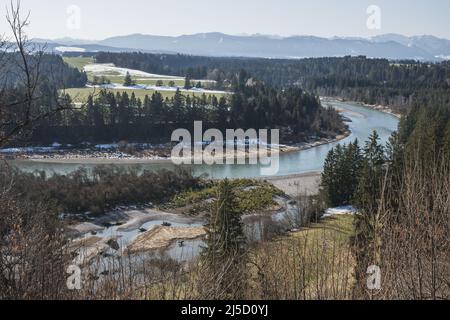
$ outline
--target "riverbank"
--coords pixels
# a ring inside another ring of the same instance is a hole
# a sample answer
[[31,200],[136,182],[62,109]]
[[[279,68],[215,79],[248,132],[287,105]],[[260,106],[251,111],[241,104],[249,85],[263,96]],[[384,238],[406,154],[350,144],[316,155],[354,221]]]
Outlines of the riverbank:
[[283,176],[278,176],[266,178],[262,179],[269,182],[282,191],[287,195],[293,198],[296,198],[302,195],[310,196],[317,195],[319,192],[321,180],[321,172],[312,172],[308,173],[298,174],[294,174]]
[[86,267],[94,258],[104,255],[119,256],[126,254],[166,249],[179,240],[187,241],[202,238],[206,233],[203,227],[205,220],[198,218],[151,209],[135,210],[125,210],[116,211],[94,217],[87,214],[81,217],[81,221],[75,222],[68,217],[66,223],[66,234],[71,241],[68,246],[69,251],[72,255],[74,264]]
[[[353,104],[366,107],[381,112],[391,115],[401,120],[402,114],[394,112],[389,106],[379,105],[373,105],[362,102],[354,101],[348,101],[342,98],[336,97],[322,97],[320,98],[321,102],[327,103],[339,102]],[[336,110],[340,111],[339,109]]]
[[[323,170],[323,163],[330,149],[340,143],[335,141],[340,140],[348,143],[355,140],[366,141],[375,129],[380,135],[381,143],[386,143],[392,134],[398,127],[398,118],[388,114],[355,104],[335,102],[322,104],[342,109],[342,114],[348,121],[349,132],[345,135],[332,140],[312,141],[306,145],[298,146],[298,151],[286,152],[280,154],[279,170],[278,175],[285,175],[319,171]],[[164,169],[171,170],[177,167],[168,159],[159,160],[137,159],[125,158],[121,156],[110,159],[103,158],[87,159],[51,159],[19,160],[10,159],[9,163],[21,170],[28,172],[43,171],[50,175],[57,174],[66,175],[82,167],[91,170],[98,165],[104,165],[113,164],[125,168],[135,168],[140,171],[145,170],[151,171]],[[213,179],[234,178],[262,178],[261,169],[263,165],[206,165],[184,166],[193,172],[195,176],[208,175]]]
[[[58,164],[80,164],[84,165],[93,164],[97,165],[116,164],[165,164],[183,161],[188,164],[193,159],[185,158],[171,158],[171,144],[154,146],[140,152],[122,152],[116,149],[116,145],[112,144],[110,149],[106,149],[100,145],[97,149],[63,150],[59,149],[51,150],[50,147],[46,147],[44,153],[34,153],[32,148],[26,148],[27,152],[22,152],[20,148],[13,148],[0,150],[0,159],[13,160],[30,161],[39,163]],[[293,145],[279,145],[268,153],[269,156],[274,153],[285,154],[293,153],[311,149],[324,145],[340,141],[348,137],[352,132],[347,131],[343,134],[339,135],[335,138],[322,138],[307,142],[298,143]],[[237,160],[244,159],[257,159],[262,155],[267,157],[266,150],[263,155],[259,150],[253,151],[251,147],[244,151],[237,150],[229,151],[224,149],[224,163],[231,159]],[[213,158],[212,155],[205,154],[203,157],[208,157]]]
[[[198,212],[194,216],[189,209],[191,205],[185,205],[182,193],[177,198],[154,209],[130,209],[124,208],[100,215],[95,215],[88,213],[73,217],[69,215],[62,217],[66,225],[66,235],[70,240],[69,249],[74,261],[77,265],[87,266],[95,257],[118,256],[151,252],[166,252],[173,247],[181,249],[187,246],[194,246],[196,251],[200,248],[206,235],[207,212]],[[246,210],[251,207],[247,197],[242,197],[245,192],[253,199],[253,195],[267,193],[267,189],[257,188],[262,183],[254,180],[251,187],[247,186],[238,181],[235,187],[241,190],[239,196],[242,206],[243,220],[248,229],[254,231],[261,237],[263,233],[262,224],[267,223],[279,224],[290,230],[298,225],[289,227],[289,223],[282,218],[289,215],[295,216],[299,213],[296,202],[282,194],[281,190],[273,190],[272,203],[266,203],[263,207]],[[199,194],[194,202],[198,204],[202,202],[210,205],[214,199],[211,194],[205,201]],[[215,193],[211,188],[205,189],[206,194]],[[192,192],[184,196],[194,197]],[[183,207],[171,206],[180,203]],[[192,203],[189,199],[185,203]]]
[[[21,160],[47,164],[74,164],[87,165],[118,164],[142,164],[195,163],[195,154],[187,157],[172,158],[172,151],[177,144],[170,142],[162,144],[138,143],[130,143],[124,141],[117,143],[92,145],[88,143],[83,143],[80,148],[72,145],[62,145],[56,142],[52,146],[38,147],[13,147],[5,149],[0,149],[0,160]],[[332,138],[323,138],[312,136],[304,142],[274,145],[273,151],[270,145],[260,145],[256,142],[249,141],[238,143],[238,147],[244,147],[244,151],[230,146],[228,142],[224,142],[223,159],[224,163],[230,160],[255,159],[272,155],[273,153],[286,154],[298,152],[341,141],[352,134],[347,125],[347,131]],[[217,162],[217,156],[203,152],[201,162]],[[342,114],[349,111],[344,109],[337,109],[344,123],[352,120]],[[335,99],[324,98],[323,101],[332,103]]]

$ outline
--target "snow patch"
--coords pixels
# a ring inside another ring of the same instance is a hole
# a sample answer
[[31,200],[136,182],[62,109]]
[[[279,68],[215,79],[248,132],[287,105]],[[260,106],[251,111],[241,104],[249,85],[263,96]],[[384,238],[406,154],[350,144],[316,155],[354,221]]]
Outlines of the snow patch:
[[111,63],[105,64],[90,64],[85,66],[84,69],[85,72],[91,72],[98,75],[102,75],[103,74],[107,76],[109,72],[110,73],[115,73],[125,77],[128,72],[132,76],[146,78],[146,79],[151,78],[164,78],[174,80],[182,80],[183,78],[172,76],[153,74],[137,70],[125,68],[120,68]]
[[175,92],[179,90],[185,93],[195,93],[216,94],[226,94],[230,92],[228,92],[217,90],[208,90],[201,88],[196,88],[186,89],[183,87],[155,86],[157,85],[142,85],[126,86],[115,83],[110,84],[98,85],[86,85],[86,87],[91,88],[107,89],[126,90],[149,90],[163,92]]
[[354,215],[358,212],[357,211],[353,206],[340,206],[342,207],[331,208],[327,209],[322,217],[322,219],[340,215]]
[[12,148],[0,149],[0,154],[10,154],[29,153],[46,153],[54,151],[58,150],[56,149],[58,148],[50,147],[21,147],[17,148]]
[[117,144],[99,144],[94,147],[101,150],[107,150],[116,149],[120,146]]
[[55,47],[55,51],[62,52],[62,53],[69,52],[78,52],[83,53],[81,52],[86,52],[86,49],[77,47],[73,47],[59,46],[60,47]]
[[450,60],[450,55],[445,56],[447,55],[439,55],[435,57],[441,59],[446,60]]

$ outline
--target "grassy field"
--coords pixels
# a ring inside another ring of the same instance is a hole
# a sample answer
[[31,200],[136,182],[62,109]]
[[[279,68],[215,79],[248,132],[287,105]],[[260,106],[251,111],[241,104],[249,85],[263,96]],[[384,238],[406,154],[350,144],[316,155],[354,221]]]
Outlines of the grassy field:
[[[272,199],[276,196],[284,196],[283,192],[267,182],[257,181],[249,179],[239,179],[230,181],[230,185],[235,193],[237,210],[242,214],[249,214],[260,211],[268,210],[274,207],[277,207],[277,203]],[[217,199],[219,183],[215,181],[212,185],[208,185],[200,190],[189,190],[176,195],[167,206],[169,208],[182,208],[181,213],[193,215],[207,215],[217,204]]]
[[287,237],[280,240],[288,239],[286,240],[299,239],[308,239],[312,242],[316,242],[319,240],[323,239],[327,241],[331,241],[339,245],[346,245],[354,234],[354,215],[337,215],[337,216],[325,219],[318,223],[313,224],[309,227],[296,233],[292,233]]
[[[70,89],[66,89],[65,93],[70,95],[75,103],[85,103],[90,95],[95,95],[99,93],[101,89],[87,88],[72,88]],[[136,97],[143,100],[147,94],[150,97],[156,90],[148,90],[126,89],[108,89],[109,92],[117,93],[118,92],[120,93],[127,92],[128,95],[130,95],[134,92]],[[170,98],[174,96],[175,92],[164,91],[160,91],[164,99],[166,98]],[[183,93],[188,95],[193,96],[201,97],[204,93]],[[219,98],[224,94],[212,94]]]
[[[355,263],[350,244],[350,240],[354,233],[354,216],[347,215],[329,218],[302,230],[260,245],[252,254],[252,265],[256,267],[250,271],[253,279],[254,292],[265,292],[266,296],[251,297],[257,299],[350,299],[354,282],[354,269]],[[264,279],[260,279],[260,274],[264,274]]]
[[[162,75],[156,77],[148,75],[149,76],[140,76],[136,75],[131,77],[137,85],[157,86],[158,81],[162,81],[162,86],[168,86],[172,82],[174,87],[180,87],[184,86],[185,82],[184,78],[180,77],[174,77]],[[88,80],[93,81],[95,77],[102,77],[113,84],[124,84],[124,78],[123,71],[116,71],[116,69],[111,70],[104,70],[100,72],[87,71]],[[66,90],[66,93],[70,95],[75,103],[85,103],[89,95],[96,94],[100,91],[100,89],[86,88],[72,88]],[[64,57],[64,61],[71,66],[83,71],[85,66],[95,63],[95,59],[92,57]],[[115,93],[120,92],[120,93],[127,92],[130,96],[133,92],[137,98],[144,99],[146,95],[151,96],[156,90],[123,89],[108,89],[108,91]],[[175,91],[165,91],[161,90],[160,92],[164,98],[171,98],[175,93]],[[203,93],[195,93],[182,91],[186,95],[202,97]],[[211,83],[207,81],[200,81],[203,87],[207,88]],[[207,95],[214,95],[219,98],[224,95],[219,93],[204,93]],[[197,83],[193,81],[193,86]]]
[[[139,85],[157,85],[157,81],[162,81],[162,86],[169,86],[170,83],[173,82],[175,86],[185,86],[185,78],[171,78],[168,76],[161,75],[160,77],[145,77],[131,76],[132,80]],[[124,82],[124,76],[118,74],[118,73],[111,72],[109,73],[102,73],[103,76],[112,83],[116,83],[121,84]],[[210,82],[202,80],[192,80],[192,85],[196,85],[199,81],[204,88],[209,88]],[[88,79],[91,81],[94,79],[95,74],[91,72],[87,72]]]
[[[133,81],[137,84],[146,85],[156,85],[160,79],[167,87],[172,80],[176,86],[184,86],[185,82],[184,77],[175,77],[162,75],[158,77],[146,77],[132,76]],[[86,65],[95,63],[95,59],[92,57],[63,57],[64,61],[71,66],[80,70],[80,71],[84,71],[84,68]],[[103,76],[112,83],[117,83],[122,84],[124,81],[124,76],[117,72],[112,71],[110,72],[103,72],[100,74],[96,74],[92,72],[87,72],[88,79],[91,81],[93,80],[95,76]],[[195,85],[197,81],[201,82],[206,88],[209,82],[201,80],[193,80],[193,85]]]
[[63,59],[68,65],[78,69],[81,71],[83,71],[85,66],[89,64],[95,63],[95,61],[93,57],[64,57]]

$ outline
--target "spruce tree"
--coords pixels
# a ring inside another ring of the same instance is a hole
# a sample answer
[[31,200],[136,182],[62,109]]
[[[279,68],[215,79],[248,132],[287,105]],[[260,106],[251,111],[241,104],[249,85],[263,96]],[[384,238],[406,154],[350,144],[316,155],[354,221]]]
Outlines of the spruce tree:
[[130,87],[135,85],[135,83],[132,78],[129,72],[127,72],[127,73],[124,80],[124,86],[126,87]]
[[343,172],[342,182],[343,193],[342,202],[346,205],[351,204],[358,186],[360,173],[362,165],[362,154],[361,150],[359,146],[358,140],[353,141],[355,142],[349,144],[344,151],[344,155],[341,166],[344,168],[340,170]]
[[241,220],[240,213],[236,210],[237,206],[235,202],[236,197],[233,191],[231,183],[226,179],[220,183],[218,190],[218,198],[214,212],[212,212],[208,226],[207,247],[204,249],[203,256],[209,263],[219,263],[225,259],[234,257],[242,254],[246,240],[244,235],[243,226]]
[[363,282],[368,265],[376,265],[380,266],[380,256],[381,240],[378,236],[382,226],[378,212],[382,195],[382,186],[386,171],[385,168],[386,160],[383,146],[379,142],[380,138],[375,130],[367,142],[364,148],[364,155],[359,182],[354,201],[357,207],[359,213],[356,217],[355,222],[355,228],[354,247],[357,260],[356,276],[359,284]]
[[184,88],[188,90],[192,88],[191,79],[191,77],[188,73],[185,78],[185,81]]
[[227,126],[229,119],[229,113],[226,99],[223,97],[221,97],[218,104],[217,111],[218,121],[219,127],[223,130],[227,128]]
[[325,161],[321,184],[328,206],[332,207],[351,204],[353,198],[358,185],[358,179],[361,168],[362,156],[357,139],[355,142],[344,146],[339,145],[330,151]]
[[209,298],[222,299],[242,299],[245,283],[246,254],[245,250],[246,240],[240,214],[236,209],[235,196],[232,186],[228,180],[223,180],[218,187],[218,197],[215,208],[210,217],[207,233],[206,246],[203,250],[201,255],[204,267],[210,278],[214,279],[214,284],[215,288],[214,292],[208,292]]
[[321,185],[327,201],[327,205],[331,207],[335,205],[336,192],[335,187],[336,189],[336,164],[337,162],[334,148],[328,154],[325,160],[323,173],[322,174],[322,181]]
[[367,142],[364,148],[364,154],[358,188],[356,193],[355,200],[359,210],[367,214],[371,214],[375,212],[378,207],[378,201],[380,197],[381,187],[381,183],[385,173],[384,168],[386,160],[384,147],[379,142],[380,139],[378,133],[374,131]]
[[86,107],[87,119],[88,122],[90,126],[91,126],[95,125],[94,114],[94,103],[93,96],[91,95],[89,95],[87,99]]

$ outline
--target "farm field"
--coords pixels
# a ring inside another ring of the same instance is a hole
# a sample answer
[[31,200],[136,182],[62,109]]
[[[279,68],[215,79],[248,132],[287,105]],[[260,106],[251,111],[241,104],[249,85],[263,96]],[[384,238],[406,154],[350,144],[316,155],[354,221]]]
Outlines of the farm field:
[[95,63],[95,59],[92,57],[64,57],[63,59],[68,65],[78,69],[81,71],[83,71],[86,65]]
[[[208,90],[215,82],[208,80],[191,80],[194,87],[199,81],[203,88],[188,90],[183,89],[186,80],[182,77],[164,75],[152,74],[138,70],[117,67],[112,64],[96,64],[94,57],[64,57],[64,61],[71,66],[80,70],[85,71],[90,82],[102,80],[107,82],[107,84],[94,84],[85,88],[76,88],[66,89],[66,91],[73,99],[75,103],[84,103],[89,95],[97,93],[101,90],[105,89],[111,92],[126,92],[131,95],[134,92],[137,98],[143,99],[146,95],[150,96],[157,91],[161,93],[164,98],[173,96],[178,88],[184,95],[200,96],[204,94],[209,95],[214,95],[219,98],[228,93],[221,91]],[[124,79],[128,72],[136,85],[131,87],[123,87]]]
[[[175,86],[182,86],[186,83],[184,77],[150,74],[142,71],[116,67],[112,64],[96,64],[94,57],[64,57],[64,61],[71,66],[87,73],[89,80],[92,81],[96,75],[98,77],[103,77],[113,83],[123,83],[126,73],[129,72],[133,81],[137,84],[148,85],[156,85],[158,81],[162,81],[162,85],[169,85],[170,82],[174,82]],[[215,82],[210,80],[192,80],[192,84],[194,85],[199,82],[206,87]]]
[[[263,272],[268,282],[283,288],[283,297],[289,299],[317,299],[330,296],[345,300],[351,298],[355,279],[354,275],[356,262],[352,254],[351,244],[351,238],[354,234],[354,215],[339,215],[321,221],[299,231],[276,239],[261,245],[252,254],[252,259],[256,265],[262,266],[263,269],[251,268],[250,271],[254,279],[258,279],[259,275]],[[255,286],[252,291],[259,292],[262,288]]]

